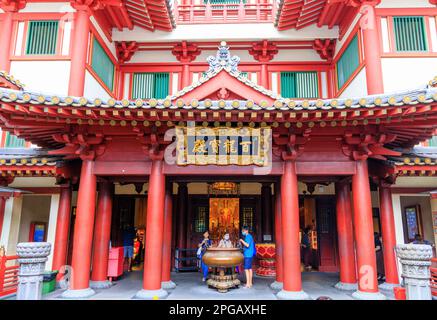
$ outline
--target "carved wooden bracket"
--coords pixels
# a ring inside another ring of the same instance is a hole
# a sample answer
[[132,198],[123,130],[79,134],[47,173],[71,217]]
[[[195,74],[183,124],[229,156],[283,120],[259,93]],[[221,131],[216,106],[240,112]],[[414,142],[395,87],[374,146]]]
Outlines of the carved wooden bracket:
[[253,56],[255,60],[259,61],[260,62],[267,62],[271,61],[278,52],[278,50],[276,44],[272,42],[266,41],[268,40],[264,40],[260,42],[253,43],[251,49],[249,49],[249,54]]
[[381,133],[377,134],[355,134],[355,135],[350,132],[346,132],[343,141],[342,149],[344,154],[349,157],[353,160],[366,160],[368,157],[382,160],[386,160],[386,156],[398,156],[402,153],[385,148],[384,145],[393,141],[396,139],[396,136],[392,134]]
[[189,63],[195,60],[195,59],[201,52],[201,51],[196,44],[191,44],[186,41],[183,41],[179,44],[175,45],[173,49],[172,48],[172,53],[176,58],[179,61],[183,63]]
[[0,177],[0,186],[6,187],[7,186],[11,184],[12,183],[13,183],[15,177],[11,176],[7,176],[9,175]]
[[66,147],[48,152],[51,154],[55,154],[66,155],[65,159],[77,158],[78,157],[84,160],[94,160],[95,157],[103,155],[106,147],[105,143],[105,138],[103,134],[95,134],[80,133],[76,134],[57,134],[53,135],[53,139],[57,142],[64,143]]
[[121,42],[117,42],[116,45],[116,49],[117,57],[119,61],[119,63],[124,63],[129,61],[132,57],[138,50],[138,45],[136,41],[128,42],[125,41]]
[[146,133],[143,131],[138,131],[137,136],[137,140],[142,144],[144,152],[151,160],[163,160],[164,156],[165,147],[172,142],[164,140],[164,135],[157,132],[156,128],[152,133]]
[[335,53],[335,48],[336,40],[334,39],[315,39],[313,45],[313,49],[320,55],[321,59],[323,59],[328,61],[332,61],[333,58]]
[[273,148],[273,153],[278,156],[282,157],[283,160],[294,160],[303,152],[305,143],[309,140],[309,136],[312,129],[307,129],[301,133],[297,134],[298,133],[293,133],[290,128],[290,132],[286,135],[282,135],[278,133],[273,133],[273,141],[274,145]]
[[0,7],[3,11],[8,12],[16,12],[26,7],[27,1],[25,0],[0,0]]

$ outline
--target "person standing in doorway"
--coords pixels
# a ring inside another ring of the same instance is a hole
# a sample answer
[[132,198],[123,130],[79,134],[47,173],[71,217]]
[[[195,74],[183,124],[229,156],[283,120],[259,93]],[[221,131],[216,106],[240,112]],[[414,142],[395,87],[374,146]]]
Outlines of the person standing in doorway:
[[127,259],[128,267],[128,272],[132,272],[132,267],[134,248],[134,240],[136,236],[136,234],[135,230],[133,226],[129,224],[126,224],[123,231],[123,237],[124,255],[125,263]]
[[374,242],[376,258],[377,270],[377,279],[380,280],[384,280],[385,278],[385,273],[383,255],[383,249],[382,245],[381,236],[378,232],[374,232]]
[[243,226],[242,230],[242,234],[244,238],[245,239],[240,239],[240,243],[242,244],[243,248],[244,262],[244,266],[246,278],[246,284],[245,288],[251,288],[253,284],[253,278],[252,261],[255,254],[255,245],[254,240],[252,236],[249,232],[249,227],[247,226]]
[[302,251],[304,266],[305,270],[310,271],[311,271],[312,268],[311,263],[312,250],[311,246],[310,235],[311,228],[310,227],[306,227],[303,231],[301,243]]
[[209,271],[209,267],[202,261],[202,258],[208,247],[212,246],[212,242],[209,238],[209,231],[205,231],[203,234],[203,240],[199,243],[198,248],[198,258],[200,259],[202,272],[203,276],[202,281],[205,282],[208,276]]

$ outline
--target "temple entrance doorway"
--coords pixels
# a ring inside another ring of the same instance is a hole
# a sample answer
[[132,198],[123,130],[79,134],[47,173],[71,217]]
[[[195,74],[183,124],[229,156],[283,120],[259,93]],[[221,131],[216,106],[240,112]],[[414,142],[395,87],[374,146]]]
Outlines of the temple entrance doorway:
[[213,242],[217,243],[223,238],[224,234],[228,233],[233,241],[239,238],[240,223],[239,198],[210,198],[209,203],[209,227],[210,237]]

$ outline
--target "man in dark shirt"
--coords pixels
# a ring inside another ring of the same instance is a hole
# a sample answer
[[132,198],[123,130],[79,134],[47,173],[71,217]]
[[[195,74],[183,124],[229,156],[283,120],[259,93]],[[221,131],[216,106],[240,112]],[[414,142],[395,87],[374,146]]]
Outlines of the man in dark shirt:
[[127,225],[126,225],[123,231],[123,238],[124,254],[124,258],[128,260],[128,271],[131,272],[132,270],[132,266],[134,243],[134,238],[136,237],[136,233],[134,228],[129,224]]

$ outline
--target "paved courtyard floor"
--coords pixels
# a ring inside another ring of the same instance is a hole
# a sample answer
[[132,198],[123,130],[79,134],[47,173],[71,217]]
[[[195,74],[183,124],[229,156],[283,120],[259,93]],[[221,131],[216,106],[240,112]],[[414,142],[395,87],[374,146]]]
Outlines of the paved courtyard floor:
[[[241,287],[237,289],[233,289],[226,293],[220,293],[213,289],[209,288],[206,284],[202,282],[200,273],[172,273],[172,280],[178,285],[175,289],[169,292],[168,300],[197,300],[201,299],[210,300],[276,300],[275,292],[268,285],[274,280],[255,276],[253,289],[246,289]],[[338,280],[338,273],[303,272],[302,274],[303,284],[303,290],[309,294],[312,299],[316,299],[322,296],[327,296],[334,300],[354,300],[351,296],[352,292],[344,292],[337,289],[334,286]],[[142,281],[142,271],[135,271],[122,277],[119,281],[113,282],[113,286],[108,289],[96,290],[96,294],[88,299],[92,300],[123,300],[132,299],[137,291],[141,289]],[[49,295],[44,296],[44,299],[60,299],[61,290],[57,290]],[[391,293],[383,292],[390,300],[394,297]]]

